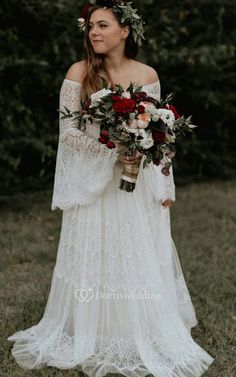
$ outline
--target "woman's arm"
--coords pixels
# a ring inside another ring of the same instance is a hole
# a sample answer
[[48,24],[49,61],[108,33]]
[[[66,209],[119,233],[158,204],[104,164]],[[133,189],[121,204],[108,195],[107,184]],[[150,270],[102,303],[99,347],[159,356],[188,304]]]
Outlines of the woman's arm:
[[174,177],[173,172],[173,164],[170,168],[170,175],[164,177],[166,190],[166,195],[167,199],[166,199],[162,202],[162,206],[165,208],[170,208],[175,200],[176,200],[175,189]]
[[[74,120],[71,118],[61,119],[60,116],[59,125],[59,141],[69,147],[81,152],[86,150],[86,154],[87,153],[96,157],[96,154],[101,154],[105,157],[117,158],[117,152],[116,148],[112,149],[107,148],[106,146],[84,132],[78,129],[78,120]],[[66,107],[72,111],[77,111],[81,110],[80,97],[80,93],[81,87],[80,83],[76,82],[72,80],[66,79],[63,83],[60,92],[60,97],[59,110],[64,111]]]
[[[113,176],[113,169],[118,157],[117,148],[111,149],[102,144],[95,138],[78,129],[78,121],[72,121],[70,117],[66,119],[60,119],[59,124],[60,128],[55,173],[53,195],[51,209],[54,210],[58,208],[65,210],[77,205],[90,205],[100,196]],[[60,110],[64,110],[64,106],[68,107],[71,111],[77,111],[81,109],[80,98],[80,83],[68,79],[63,82],[60,93]]]

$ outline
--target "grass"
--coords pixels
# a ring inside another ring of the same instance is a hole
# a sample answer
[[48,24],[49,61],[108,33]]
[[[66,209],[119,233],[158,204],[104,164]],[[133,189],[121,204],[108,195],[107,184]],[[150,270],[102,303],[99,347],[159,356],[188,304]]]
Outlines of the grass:
[[[177,187],[177,200],[171,210],[171,220],[172,234],[180,259],[183,270],[199,322],[198,326],[191,331],[195,340],[216,359],[204,377],[232,377],[236,376],[235,327],[236,322],[235,301],[235,294],[236,258],[235,254],[236,236],[236,191],[234,182],[214,182],[210,183],[191,184],[184,187]],[[0,294],[1,312],[1,340],[0,347],[1,363],[0,376],[14,377],[33,376],[59,377],[66,376],[77,377],[83,374],[75,370],[61,370],[50,367],[38,370],[26,371],[18,367],[10,353],[13,343],[7,341],[8,336],[21,329],[27,328],[37,323],[42,317],[49,292],[52,272],[55,262],[61,223],[61,211],[54,212],[50,211],[51,199],[51,191],[44,191],[25,194],[19,194],[5,200],[0,200],[2,223],[0,233],[1,257],[1,268],[0,272],[1,286]]]

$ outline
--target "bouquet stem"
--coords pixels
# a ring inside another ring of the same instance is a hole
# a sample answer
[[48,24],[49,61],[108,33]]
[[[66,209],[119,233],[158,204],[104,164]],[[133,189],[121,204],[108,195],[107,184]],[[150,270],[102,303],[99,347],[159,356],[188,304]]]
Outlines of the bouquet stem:
[[135,188],[136,182],[138,176],[141,160],[137,160],[134,164],[124,164],[123,170],[120,182],[120,184],[119,188],[128,192],[133,192]]

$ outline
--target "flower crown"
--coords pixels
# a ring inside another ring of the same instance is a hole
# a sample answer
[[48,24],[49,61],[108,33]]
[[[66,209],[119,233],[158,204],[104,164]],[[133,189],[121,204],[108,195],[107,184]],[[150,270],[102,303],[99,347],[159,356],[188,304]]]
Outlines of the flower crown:
[[90,4],[86,5],[83,9],[81,16],[78,20],[78,25],[81,30],[85,31],[85,23],[88,16],[89,8],[95,5],[101,6],[105,8],[112,8],[113,11],[119,15],[121,19],[121,23],[127,22],[131,25],[132,29],[132,35],[135,42],[140,46],[142,45],[142,39],[145,39],[144,34],[144,30],[143,26],[144,22],[141,17],[137,13],[137,9],[131,7],[132,2],[127,2],[120,0],[90,0]]

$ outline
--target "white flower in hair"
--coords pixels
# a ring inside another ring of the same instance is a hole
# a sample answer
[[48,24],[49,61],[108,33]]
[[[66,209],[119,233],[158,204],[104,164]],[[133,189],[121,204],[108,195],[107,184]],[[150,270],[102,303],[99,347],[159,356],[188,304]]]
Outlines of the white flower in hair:
[[85,19],[83,18],[78,18],[78,24],[79,28],[83,30],[84,32],[85,28]]
[[[142,19],[142,17],[138,14],[136,9],[132,7],[132,1],[128,2],[116,0],[90,0],[91,6],[97,5],[101,6],[105,9],[110,8],[116,13],[117,13],[121,20],[122,24],[126,22],[131,25],[132,29],[132,35],[135,42],[140,46],[142,45],[142,40],[145,39],[144,34],[144,29],[143,25],[146,23]],[[80,30],[85,30],[85,20],[81,18],[78,18]]]

